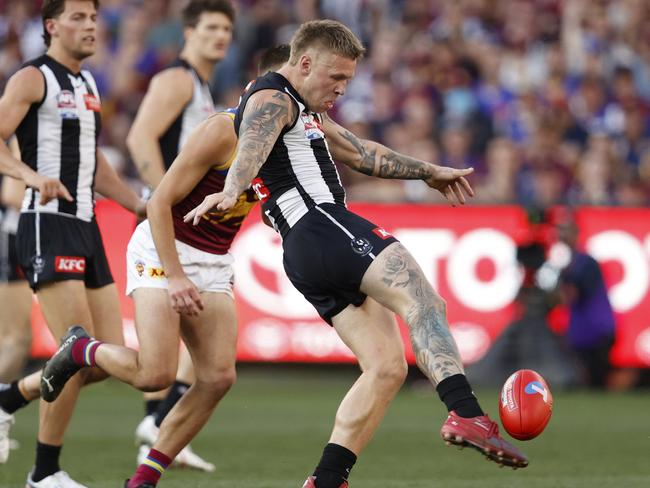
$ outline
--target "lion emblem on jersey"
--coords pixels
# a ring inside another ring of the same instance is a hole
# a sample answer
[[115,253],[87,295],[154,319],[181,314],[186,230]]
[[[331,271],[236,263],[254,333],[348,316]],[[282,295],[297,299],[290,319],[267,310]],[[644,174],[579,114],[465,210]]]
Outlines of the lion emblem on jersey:
[[213,223],[235,227],[240,227],[244,219],[253,207],[258,202],[258,198],[252,188],[249,188],[239,196],[238,200],[232,208],[226,211],[210,211],[203,217],[211,223]]

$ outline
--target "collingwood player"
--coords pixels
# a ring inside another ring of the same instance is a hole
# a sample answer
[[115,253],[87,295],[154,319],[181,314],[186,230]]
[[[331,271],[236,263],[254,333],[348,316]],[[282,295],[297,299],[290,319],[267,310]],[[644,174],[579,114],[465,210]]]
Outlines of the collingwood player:
[[[231,43],[235,12],[230,0],[191,0],[181,12],[184,29],[184,46],[176,61],[155,76],[151,82],[127,138],[127,144],[142,179],[151,190],[157,188],[162,178],[188,139],[191,132],[215,110],[208,83],[217,62],[223,59]],[[194,381],[195,376],[188,350],[182,346],[176,379],[168,391],[145,393],[145,416],[136,429],[136,440],[139,445],[138,464],[146,457],[149,448],[154,444],[161,424],[165,417]],[[214,465],[202,459],[188,445],[175,458],[174,466],[187,467],[207,471],[214,471]]]
[[342,96],[365,49],[350,29],[336,21],[324,20],[303,23],[291,41],[291,59],[279,71],[258,78],[243,97],[234,123],[239,137],[238,154],[228,174],[223,192],[209,196],[185,218],[197,225],[213,210],[226,211],[236,203],[239,194],[257,174],[256,188],[266,214],[282,236],[284,267],[291,281],[357,356],[362,372],[339,406],[331,435],[313,474],[305,481],[304,488],[347,488],[350,470],[376,430],[390,402],[400,388],[407,371],[401,335],[393,314],[398,314],[408,327],[419,368],[427,375],[450,413],[440,432],[446,442],[476,447],[493,462],[521,468],[529,464],[523,453],[499,436],[498,427],[482,410],[466,378],[458,349],[448,328],[444,301],[435,291],[410,253],[387,231],[349,211],[334,159],[366,174],[385,178],[418,179],[442,193],[451,203],[465,203],[465,196],[474,194],[465,177],[473,169],[457,170],[410,158],[373,141],[359,139],[326,116],[338,97]]
[[[18,261],[30,286],[36,293],[45,319],[54,337],[61,338],[72,324],[82,324],[104,340],[119,344],[123,342],[122,325],[118,295],[108,264],[94,213],[94,191],[143,216],[144,207],[139,198],[117,175],[96,145],[101,127],[101,103],[96,84],[90,72],[82,69],[81,62],[95,52],[98,0],[45,0],[41,8],[47,54],[29,62],[10,79],[0,103],[0,136],[4,139],[16,133],[22,159],[31,169],[43,177],[59,179],[69,195],[46,202],[43,194],[28,182],[16,236]],[[35,465],[27,479],[27,488],[78,488],[82,485],[74,481],[58,465],[64,437],[81,385],[105,378],[103,371],[89,369],[74,377],[56,402],[50,404],[42,402]],[[30,400],[16,381],[0,394],[0,409],[12,420],[11,414]],[[23,163],[12,158],[9,162],[17,168]]]

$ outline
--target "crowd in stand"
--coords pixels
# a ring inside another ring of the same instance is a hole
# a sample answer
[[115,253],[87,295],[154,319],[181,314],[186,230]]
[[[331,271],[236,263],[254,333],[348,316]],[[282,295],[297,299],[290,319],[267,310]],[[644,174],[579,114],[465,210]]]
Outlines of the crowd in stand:
[[[349,25],[369,48],[345,97],[333,108],[332,116],[359,136],[378,140],[413,157],[459,167],[475,167],[476,204],[516,204],[543,207],[555,204],[645,206],[650,200],[650,132],[648,128],[650,100],[650,1],[634,0],[238,0],[235,41],[226,59],[217,67],[211,88],[222,106],[235,105],[243,86],[253,75],[260,50],[288,40],[300,22],[316,18],[335,18]],[[102,0],[98,50],[87,65],[99,82],[105,120],[102,141],[114,164],[128,176],[136,176],[123,141],[151,77],[177,55],[182,35],[178,14],[184,0]],[[0,0],[0,90],[24,60],[38,56],[44,49],[38,0]],[[373,179],[341,169],[351,200],[435,202],[440,200],[421,182]]]

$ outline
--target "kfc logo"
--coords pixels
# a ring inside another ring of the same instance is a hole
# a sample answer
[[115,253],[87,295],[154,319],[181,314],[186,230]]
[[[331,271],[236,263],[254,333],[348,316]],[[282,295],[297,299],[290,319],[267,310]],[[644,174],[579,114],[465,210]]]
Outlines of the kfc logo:
[[384,240],[390,237],[392,237],[392,234],[391,234],[384,229],[379,227],[378,227],[372,230],[372,232]]
[[261,178],[255,178],[251,184],[252,188],[255,192],[260,201],[264,202],[270,197],[270,193],[264,184]]
[[57,256],[55,259],[55,271],[63,273],[85,273],[85,268],[86,263],[84,257]]
[[96,112],[101,112],[101,104],[98,98],[91,94],[85,94],[84,96],[84,100],[87,111],[88,110]]

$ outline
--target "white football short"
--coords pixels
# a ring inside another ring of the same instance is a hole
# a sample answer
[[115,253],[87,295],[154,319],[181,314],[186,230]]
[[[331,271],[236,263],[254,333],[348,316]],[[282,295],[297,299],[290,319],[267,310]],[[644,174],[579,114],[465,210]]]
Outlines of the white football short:
[[[202,251],[177,240],[175,242],[180,262],[186,275],[196,286],[200,292],[221,292],[233,297],[234,272],[232,265],[234,260],[231,254],[218,255]],[[168,281],[157,253],[148,220],[145,220],[137,226],[129,242],[127,249],[127,280],[126,292],[129,296],[136,288],[151,288],[168,289]]]

